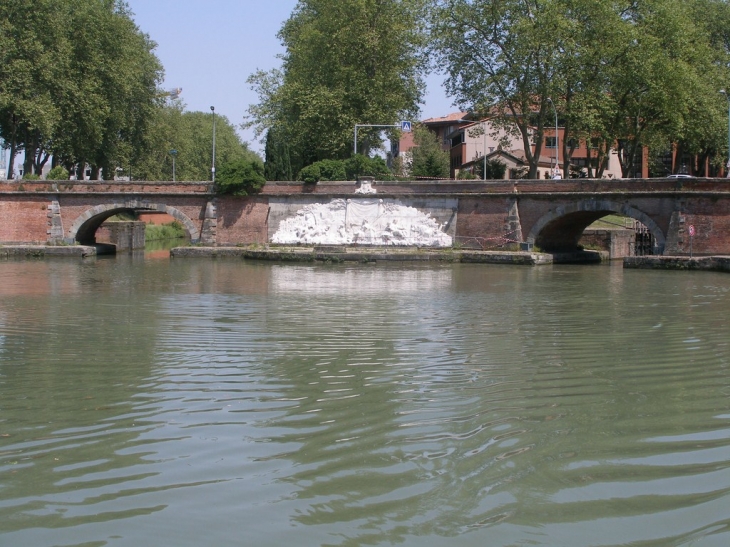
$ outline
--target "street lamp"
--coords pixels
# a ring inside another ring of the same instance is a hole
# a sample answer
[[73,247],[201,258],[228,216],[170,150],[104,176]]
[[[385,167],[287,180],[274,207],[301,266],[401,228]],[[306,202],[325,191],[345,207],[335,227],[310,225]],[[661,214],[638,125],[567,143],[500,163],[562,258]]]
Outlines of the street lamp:
[[549,96],[546,101],[549,101],[553,107],[555,115],[555,161],[556,175],[559,168],[558,145],[558,119],[557,110],[554,103]]
[[210,109],[212,113],[213,117],[213,123],[212,146],[212,182],[215,183],[215,157],[216,135],[216,126],[215,107],[211,105]]
[[173,182],[176,182],[176,163],[175,165],[176,156],[179,152],[175,149],[169,151],[172,157],[172,178]]
[[719,91],[725,96],[728,102],[728,161],[726,167],[726,177],[730,179],[730,97],[724,88]]

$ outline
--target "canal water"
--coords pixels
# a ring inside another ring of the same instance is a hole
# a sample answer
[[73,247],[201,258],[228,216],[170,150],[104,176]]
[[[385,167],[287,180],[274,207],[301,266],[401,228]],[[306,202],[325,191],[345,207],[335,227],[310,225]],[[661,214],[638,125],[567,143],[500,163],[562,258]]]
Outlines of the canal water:
[[169,258],[152,254],[86,260],[0,261],[0,546],[138,547],[142,545],[364,546],[726,546],[730,544],[730,282],[728,274],[623,270],[621,266],[357,265],[305,265]]

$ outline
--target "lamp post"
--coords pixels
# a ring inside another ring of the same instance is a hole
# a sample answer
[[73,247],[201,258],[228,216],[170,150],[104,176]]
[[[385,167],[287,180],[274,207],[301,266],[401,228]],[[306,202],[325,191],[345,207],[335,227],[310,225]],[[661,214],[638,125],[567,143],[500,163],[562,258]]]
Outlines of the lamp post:
[[730,178],[730,97],[724,88],[719,91],[725,96],[728,102],[728,161],[726,167],[726,178]]
[[213,122],[212,145],[212,182],[215,183],[215,163],[216,155],[215,157],[216,139],[216,126],[215,107],[211,105],[210,109],[212,113],[213,117]]
[[169,152],[171,154],[172,158],[172,178],[173,182],[176,182],[176,163],[175,163],[178,152],[175,148]]
[[556,175],[559,168],[558,143],[558,118],[556,106],[550,97],[546,98],[551,104],[553,108],[555,115],[555,161]]

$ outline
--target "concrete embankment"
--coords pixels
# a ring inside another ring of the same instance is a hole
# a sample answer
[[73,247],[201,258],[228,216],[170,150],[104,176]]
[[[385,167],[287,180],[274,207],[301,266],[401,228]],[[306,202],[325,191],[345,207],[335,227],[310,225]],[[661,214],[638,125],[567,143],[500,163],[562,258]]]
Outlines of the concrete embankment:
[[366,249],[359,247],[331,246],[333,247],[266,247],[262,248],[248,247],[181,247],[170,250],[173,258],[198,257],[226,257],[261,260],[309,262],[373,262],[390,261],[413,262],[460,262],[529,265],[551,264],[554,258],[549,254],[529,252],[505,252],[420,248],[374,248]]
[[30,257],[34,258],[53,257],[68,257],[79,258],[93,256],[100,254],[95,246],[74,245],[64,246],[23,245],[4,245],[0,247],[0,257],[6,258],[11,257]]
[[707,256],[700,257],[672,256],[641,256],[639,257],[628,257],[624,258],[624,268],[639,269],[680,270],[687,270],[710,271],[730,272],[730,256]]

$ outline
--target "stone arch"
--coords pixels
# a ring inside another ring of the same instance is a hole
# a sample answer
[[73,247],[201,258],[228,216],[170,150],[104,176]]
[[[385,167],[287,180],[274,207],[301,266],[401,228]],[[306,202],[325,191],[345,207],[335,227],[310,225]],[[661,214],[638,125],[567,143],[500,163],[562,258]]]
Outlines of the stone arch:
[[[541,246],[541,240],[550,240],[547,250],[570,250],[576,247],[581,234],[590,223],[607,214],[616,213],[632,218],[642,223],[651,232],[655,242],[655,250],[657,254],[663,254],[666,240],[666,236],[654,220],[643,212],[627,204],[603,199],[588,199],[571,204],[561,205],[542,216],[532,227],[525,241]],[[556,243],[558,239],[562,239],[562,244]],[[545,237],[546,230],[550,232],[549,236]],[[576,216],[581,221],[575,222]]]
[[64,241],[69,244],[81,243],[87,244],[93,241],[94,235],[99,226],[108,218],[124,210],[143,210],[167,213],[181,223],[188,233],[192,243],[197,243],[200,239],[200,231],[192,220],[178,209],[164,204],[150,202],[145,200],[129,199],[123,201],[93,206],[76,218],[68,232]]

